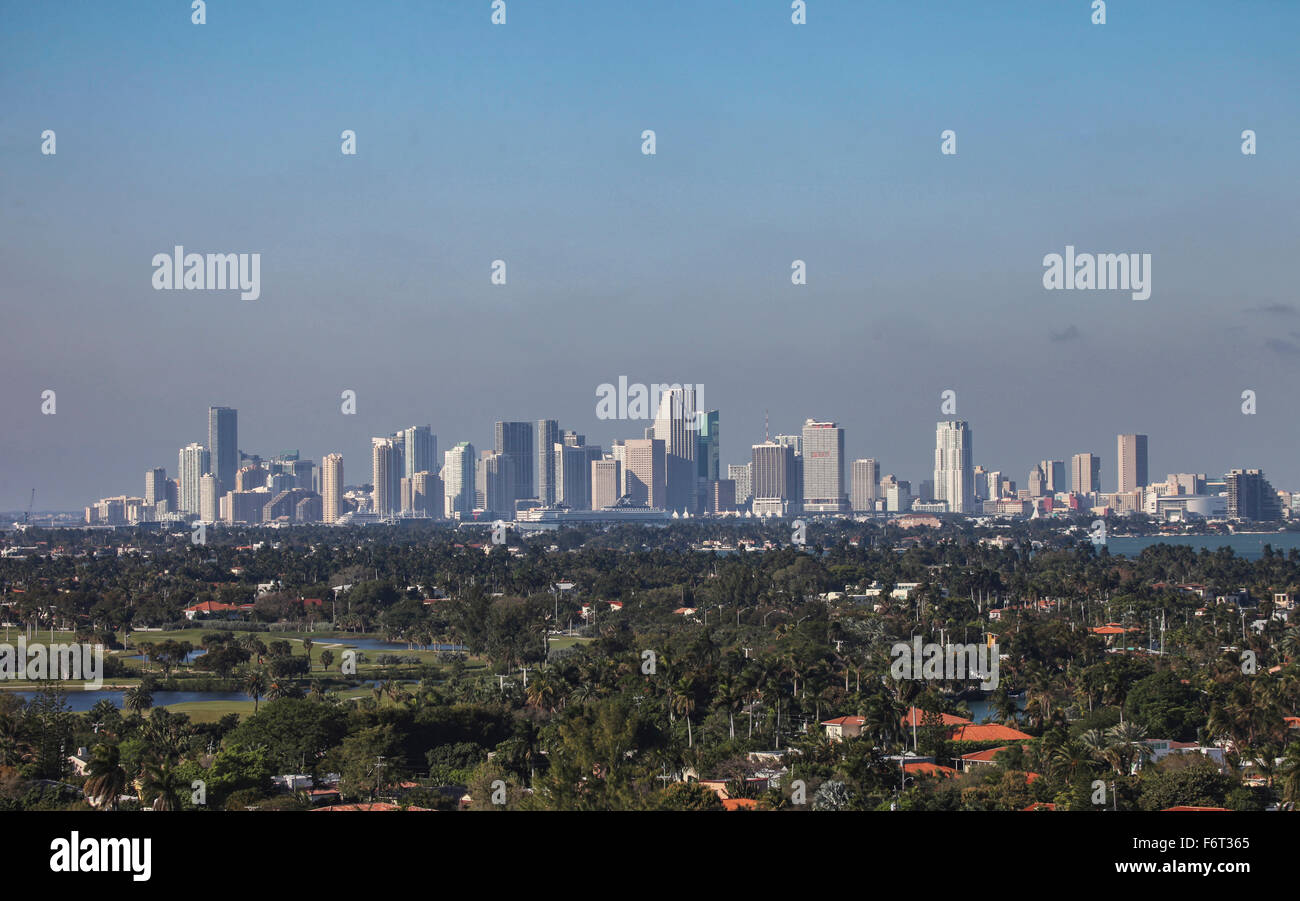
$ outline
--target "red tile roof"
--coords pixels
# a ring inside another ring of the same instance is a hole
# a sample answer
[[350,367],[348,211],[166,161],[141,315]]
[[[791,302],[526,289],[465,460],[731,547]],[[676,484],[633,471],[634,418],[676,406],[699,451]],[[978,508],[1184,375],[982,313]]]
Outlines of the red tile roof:
[[[901,725],[906,728],[911,727],[914,723],[918,728],[926,725],[925,721],[926,713],[918,708],[912,706],[901,720]],[[970,719],[943,713],[938,715],[941,719],[941,724],[947,726],[954,726],[972,723]]]
[[903,767],[905,772],[917,773],[927,776],[935,776],[952,777],[957,775],[956,771],[952,768],[928,762],[917,762],[913,763],[905,763]]
[[1015,729],[999,724],[971,724],[958,726],[951,730],[948,737],[950,741],[1017,741],[1032,740],[1032,736]]
[[734,799],[725,799],[722,801],[724,808],[729,811],[734,810],[751,810],[756,808],[758,803],[755,799],[736,798]]

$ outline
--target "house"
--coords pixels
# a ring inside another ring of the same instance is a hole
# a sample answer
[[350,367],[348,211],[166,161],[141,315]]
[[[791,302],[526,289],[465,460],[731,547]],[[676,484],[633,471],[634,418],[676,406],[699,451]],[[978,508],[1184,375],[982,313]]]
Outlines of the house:
[[987,724],[969,724],[956,726],[951,729],[948,735],[948,740],[958,742],[1015,741],[1030,741],[1033,737],[1016,729],[999,724],[989,723]]
[[864,717],[858,716],[842,716],[821,722],[826,732],[827,740],[838,742],[846,738],[852,738],[860,736],[866,721]]
[[962,771],[967,772],[984,765],[992,765],[997,754],[1011,749],[1009,744],[1002,746],[978,751],[963,755],[959,759],[959,764]]
[[224,614],[226,618],[235,618],[253,607],[249,605],[233,605],[220,602],[205,601],[186,608],[183,612],[188,620],[193,620],[200,615],[207,617]]
[[[909,728],[913,727],[922,728],[927,725],[926,712],[916,707],[911,707],[901,719],[902,728]],[[950,726],[957,726],[973,723],[970,719],[950,714],[940,713],[937,725]],[[929,715],[932,719],[936,714]]]
[[904,772],[910,775],[922,777],[951,778],[957,776],[957,771],[950,767],[940,765],[927,761],[903,763]]
[[722,800],[723,808],[728,811],[739,810],[752,810],[757,808],[758,804],[757,800],[745,798],[728,798]]

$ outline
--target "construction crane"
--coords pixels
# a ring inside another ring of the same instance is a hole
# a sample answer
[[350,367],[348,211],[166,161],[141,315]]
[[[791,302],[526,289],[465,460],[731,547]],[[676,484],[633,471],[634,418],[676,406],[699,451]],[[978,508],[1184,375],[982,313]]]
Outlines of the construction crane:
[[28,506],[23,516],[23,525],[27,524],[34,505],[34,501],[36,489],[32,487]]

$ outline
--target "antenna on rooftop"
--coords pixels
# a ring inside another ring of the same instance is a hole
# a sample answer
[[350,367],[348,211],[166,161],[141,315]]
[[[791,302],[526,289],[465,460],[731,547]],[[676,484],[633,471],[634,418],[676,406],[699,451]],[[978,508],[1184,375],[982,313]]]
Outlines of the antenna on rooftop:
[[771,442],[770,441],[769,414],[767,409],[765,409],[765,443]]

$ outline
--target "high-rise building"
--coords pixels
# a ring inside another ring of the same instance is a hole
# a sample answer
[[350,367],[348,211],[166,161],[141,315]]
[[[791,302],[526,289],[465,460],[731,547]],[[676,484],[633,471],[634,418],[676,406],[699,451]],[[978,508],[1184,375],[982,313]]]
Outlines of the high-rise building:
[[504,456],[511,471],[511,476],[513,496],[510,500],[509,510],[513,513],[515,500],[537,497],[534,479],[537,457],[534,447],[534,425],[528,422],[516,422],[498,421],[495,425],[495,452]]
[[654,425],[654,438],[665,442],[667,510],[692,512],[697,509],[697,470],[696,457],[699,420],[694,387],[673,385],[662,393]]
[[475,497],[475,451],[472,444],[463,440],[444,454],[445,460],[442,476],[444,487],[444,512],[447,519],[468,518],[473,512]]
[[666,457],[665,442],[659,439],[646,438],[642,439],[630,439],[624,442],[624,492],[632,501],[642,503],[655,508],[664,509],[666,504]]
[[200,481],[203,475],[211,472],[211,458],[208,449],[203,445],[196,442],[181,449],[179,453],[178,472],[180,487],[180,495],[178,499],[180,512],[196,515],[201,513]]
[[585,445],[584,436],[567,433],[563,443],[558,443],[554,446],[556,483],[556,504],[562,504],[572,510],[591,510],[590,483],[592,461],[601,459],[602,453],[599,447]]
[[410,477],[411,509],[415,516],[427,516],[434,519],[443,518],[444,508],[441,479],[434,472],[417,472]]
[[234,489],[235,481],[235,474],[239,464],[239,456],[237,436],[237,412],[234,408],[219,406],[210,406],[208,414],[208,442],[211,470],[218,479],[219,489],[223,493]]
[[851,473],[851,509],[855,512],[871,512],[875,510],[875,502],[878,496],[879,470],[878,462],[873,458],[854,460]]
[[201,476],[199,489],[200,499],[199,517],[201,521],[209,523],[217,522],[220,517],[220,500],[219,481],[211,472]]
[[728,478],[735,483],[735,501],[737,505],[742,507],[746,505],[752,497],[751,482],[751,474],[752,462],[742,464],[728,464]]
[[622,471],[622,464],[612,457],[591,461],[591,506],[593,510],[599,510],[604,507],[613,506],[621,495]]
[[1028,489],[1030,497],[1040,497],[1044,495],[1045,486],[1046,480],[1040,463],[1031,469],[1028,478]]
[[418,425],[406,428],[400,432],[403,458],[403,477],[409,478],[418,472],[434,471],[437,465],[437,437],[433,434],[430,425]]
[[1090,453],[1074,454],[1071,460],[1071,489],[1075,494],[1088,495],[1101,492],[1101,459],[1095,455]]
[[937,422],[934,474],[934,500],[946,502],[949,512],[956,513],[971,513],[974,509],[973,462],[971,432],[967,422],[959,420]]
[[1148,436],[1139,434],[1120,434],[1117,440],[1117,493],[1128,493],[1144,487],[1148,484]]
[[756,515],[782,515],[798,513],[800,493],[793,444],[765,443],[752,445],[751,476],[751,488],[753,495],[753,510]]
[[536,475],[537,497],[542,506],[553,506],[556,501],[556,480],[554,454],[554,445],[561,442],[559,423],[555,420],[538,420],[536,426],[536,440],[535,445],[537,457]]
[[696,442],[697,477],[707,482],[717,481],[720,477],[720,453],[719,410],[698,413],[698,430]]
[[1062,493],[1068,490],[1065,479],[1065,467],[1063,461],[1044,460],[1040,462],[1039,467],[1043,475],[1043,492],[1050,495],[1060,492]]
[[400,511],[400,463],[397,439],[376,437],[372,441],[372,512],[380,516],[392,516]]
[[992,500],[997,500],[1003,495],[1003,481],[1000,471],[988,471],[986,475],[985,498]]
[[484,451],[480,457],[476,474],[476,506],[497,516],[513,516],[514,511],[515,493],[513,478],[514,469],[511,461],[505,454],[495,451]]
[[802,486],[803,511],[807,513],[835,513],[847,511],[848,507],[845,485],[844,430],[835,423],[807,419],[802,430],[803,459]]
[[343,456],[338,453],[330,453],[323,457],[321,473],[322,518],[325,523],[332,524],[342,516],[342,501],[344,482]]
[[153,505],[166,500],[166,485],[167,481],[165,468],[156,468],[146,471],[144,499],[146,505]]
[[1230,519],[1272,522],[1281,520],[1282,514],[1279,495],[1259,469],[1233,469],[1225,478],[1228,495],[1227,514]]

